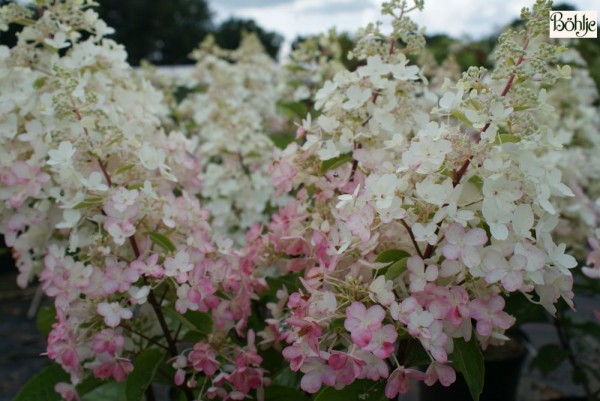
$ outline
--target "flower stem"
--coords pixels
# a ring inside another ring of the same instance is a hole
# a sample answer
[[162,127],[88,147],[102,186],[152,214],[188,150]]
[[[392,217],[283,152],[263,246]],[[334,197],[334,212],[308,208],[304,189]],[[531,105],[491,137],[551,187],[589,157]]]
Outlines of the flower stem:
[[399,220],[404,227],[405,227],[408,232],[412,242],[418,254],[422,259],[426,259],[421,251],[410,226],[406,223],[404,219]]
[[586,398],[591,400],[593,393],[583,367],[579,363],[575,357],[575,352],[571,343],[570,335],[567,328],[561,323],[564,318],[564,312],[558,311],[557,316],[552,319],[557,332],[561,346],[569,353],[567,358],[574,372],[578,372],[581,373],[581,384],[586,394]]
[[[459,169],[454,171],[452,175],[453,177],[453,187],[458,186],[466,173],[473,157],[471,154],[463,163]],[[523,54],[519,58],[515,66],[515,68],[522,64],[525,59],[525,53],[529,45],[531,33],[528,30],[522,47]],[[513,71],[509,77],[500,95],[501,97],[505,97],[513,85],[516,75],[516,71]],[[434,245],[428,245],[425,251],[424,256],[425,259],[431,257],[437,248],[438,244]],[[490,122],[487,122],[479,133],[478,143],[481,139],[481,134],[485,133],[490,126]],[[436,235],[438,234],[441,228],[442,220],[437,224]],[[449,204],[445,204],[442,206],[446,206]]]

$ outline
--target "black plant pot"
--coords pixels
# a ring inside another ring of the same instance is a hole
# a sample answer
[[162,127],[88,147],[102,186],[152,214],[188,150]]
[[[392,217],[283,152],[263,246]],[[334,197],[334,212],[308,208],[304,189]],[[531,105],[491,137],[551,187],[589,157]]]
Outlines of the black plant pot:
[[551,400],[549,401],[588,401],[588,398],[587,398],[583,396],[564,396],[566,397],[554,398]]
[[[515,401],[521,373],[527,354],[526,349],[519,340],[511,340],[512,344],[507,347],[507,352],[503,355],[501,350],[496,350],[493,355],[486,356],[485,365],[485,372],[483,392],[479,401]],[[437,383],[431,387],[421,383],[420,388],[420,401],[468,401],[472,400],[468,387],[462,375],[457,372],[457,381],[447,388]]]

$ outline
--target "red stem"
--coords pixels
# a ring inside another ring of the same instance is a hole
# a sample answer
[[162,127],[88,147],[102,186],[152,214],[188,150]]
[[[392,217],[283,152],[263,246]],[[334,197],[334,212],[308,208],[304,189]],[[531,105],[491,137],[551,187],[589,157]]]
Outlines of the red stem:
[[[453,187],[456,187],[460,183],[466,172],[472,160],[473,156],[469,156],[463,163],[459,169],[453,172]],[[513,71],[509,77],[500,95],[501,97],[505,97],[514,83],[514,80],[516,76],[516,71]],[[528,31],[522,49],[523,53],[519,58],[515,66],[516,67],[523,63],[525,54],[524,54],[528,47],[530,39],[529,37],[530,33]],[[424,259],[431,257],[437,248],[438,244],[434,245],[428,245],[424,254]],[[479,133],[479,141],[482,134],[486,132],[490,125],[488,121]],[[436,234],[439,234],[442,222],[440,221],[437,225]],[[442,205],[447,207],[447,204]]]

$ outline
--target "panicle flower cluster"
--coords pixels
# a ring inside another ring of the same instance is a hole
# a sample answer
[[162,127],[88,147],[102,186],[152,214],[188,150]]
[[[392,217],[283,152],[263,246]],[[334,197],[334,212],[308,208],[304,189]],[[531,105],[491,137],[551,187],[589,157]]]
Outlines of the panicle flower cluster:
[[[274,216],[262,244],[276,259],[287,258],[288,263],[278,263],[283,271],[300,273],[302,287],[277,303],[270,328],[261,334],[267,341],[284,342],[283,354],[293,370],[303,372],[302,389],[313,394],[325,385],[341,388],[358,379],[387,380],[386,395],[391,398],[408,389],[408,378],[449,385],[456,378],[451,360],[457,343],[465,344],[475,338],[482,348],[508,340],[505,333],[516,320],[505,311],[504,295],[519,292],[553,313],[560,297],[572,306],[572,268],[578,264],[573,256],[565,253],[566,243],[556,243],[556,229],[563,208],[575,194],[563,181],[561,162],[547,162],[556,157],[556,119],[548,120],[547,88],[570,76],[570,67],[560,65],[559,56],[565,49],[544,41],[550,3],[539,0],[530,12],[524,29],[501,37],[496,60],[501,64],[493,71],[472,67],[457,82],[429,88],[419,66],[411,64],[405,54],[420,50],[423,42],[419,29],[406,17],[407,1],[383,7],[394,19],[392,35],[383,35],[376,24],[367,27],[353,54],[364,62],[355,72],[340,71],[315,94],[315,110],[304,119],[305,141],[288,145],[275,165],[273,182],[283,190],[293,189],[297,196]],[[412,360],[402,350],[416,344],[428,354],[430,366],[424,375],[406,369]],[[574,127],[564,127],[571,134]]]
[[[100,379],[124,380],[134,367],[133,358],[148,347],[162,349],[176,361],[175,383],[190,392],[200,380],[206,394],[238,400],[267,383],[250,331],[247,342],[234,342],[225,335],[232,331],[245,338],[251,300],[266,283],[253,274],[252,256],[233,248],[232,241],[211,231],[209,212],[199,203],[200,165],[198,157],[189,152],[194,143],[179,131],[164,132],[160,121],[168,112],[160,93],[126,63],[125,49],[103,35],[112,32],[89,7],[92,1],[41,1],[35,13],[19,5],[2,8],[3,25],[16,21],[25,24],[15,48],[0,47],[0,102],[2,106],[0,140],[0,230],[13,250],[20,271],[18,282],[22,287],[37,277],[45,293],[54,300],[56,319],[48,338],[47,355],[70,374],[72,384],[60,383],[56,388],[66,399],[79,399],[74,387],[91,374]],[[200,330],[188,321],[190,313],[203,318],[212,329],[200,336],[185,336]],[[176,344],[190,344],[186,350]],[[181,328],[180,316],[187,325]]]
[[304,38],[290,54],[288,60],[282,67],[282,76],[280,83],[281,100],[290,103],[301,103],[310,107],[315,94],[322,86],[325,81],[329,80],[338,72],[344,70],[342,42],[345,38],[337,33],[334,29],[330,29],[327,34],[320,34]]
[[561,213],[556,232],[558,238],[567,243],[578,260],[585,261],[585,265],[580,271],[591,278],[600,278],[600,265],[599,250],[600,232],[598,228],[600,224],[600,162],[596,156],[600,150],[600,139],[597,128],[600,124],[600,115],[595,104],[598,100],[598,91],[586,67],[585,62],[577,52],[571,50],[561,55],[561,61],[571,65],[571,79],[558,81],[550,90],[541,90],[540,95],[544,102],[541,110],[548,127],[546,133],[550,138],[552,149],[541,156],[546,164],[555,166],[561,170],[567,184],[572,189],[575,196],[571,198],[560,200],[559,205]]
[[254,224],[267,222],[269,207],[278,203],[269,178],[269,167],[272,163],[275,146],[268,134],[276,129],[281,122],[276,113],[278,70],[276,64],[266,53],[256,36],[248,34],[243,37],[239,48],[233,52],[218,48],[209,36],[191,56],[197,61],[190,78],[184,85],[194,89],[174,108],[181,128],[193,143],[192,153],[203,160],[201,173],[202,187],[201,197],[205,200],[204,206],[211,212],[211,224],[217,232],[233,237],[239,243],[243,243],[246,231]]

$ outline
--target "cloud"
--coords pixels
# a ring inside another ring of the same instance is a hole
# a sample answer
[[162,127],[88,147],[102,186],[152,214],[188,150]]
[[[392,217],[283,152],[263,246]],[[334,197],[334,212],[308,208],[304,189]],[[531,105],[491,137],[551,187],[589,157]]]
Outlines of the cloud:
[[[369,23],[380,19],[379,10],[383,0],[211,0],[210,6],[217,12],[217,19],[222,20],[231,16],[254,19],[258,24],[268,30],[276,31],[285,36],[287,46],[299,35],[313,34],[327,31],[330,27],[336,27],[339,32],[346,31],[352,33]],[[412,12],[412,17],[420,26],[424,26],[429,34],[445,33],[457,37],[467,36],[478,38],[495,33],[519,16],[522,7],[532,5],[534,0],[439,0],[426,0],[424,12]],[[565,0],[580,10],[600,10],[600,2],[596,0]]]
[[321,14],[330,16],[335,15],[351,13],[359,13],[373,6],[372,5],[369,0],[339,0],[317,1],[304,0],[302,1],[297,1],[294,3],[298,10],[306,13],[317,14]]

